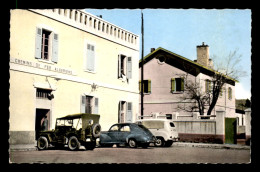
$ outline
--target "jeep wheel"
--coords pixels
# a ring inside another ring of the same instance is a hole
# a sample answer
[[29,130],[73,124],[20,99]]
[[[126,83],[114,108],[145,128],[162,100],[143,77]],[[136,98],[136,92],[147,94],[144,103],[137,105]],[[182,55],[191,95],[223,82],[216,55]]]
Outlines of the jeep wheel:
[[37,146],[38,150],[44,150],[48,148],[48,141],[46,137],[42,136],[37,140]]
[[73,151],[74,150],[78,150],[80,146],[80,143],[79,143],[77,138],[74,136],[73,136],[69,138],[68,145],[69,149]]
[[136,148],[137,146],[137,142],[133,139],[129,139],[128,143],[130,148]]
[[97,123],[93,125],[92,128],[92,133],[93,137],[98,138],[100,136],[101,132],[101,128],[100,124]]
[[155,146],[159,147],[163,147],[165,143],[164,139],[160,137],[156,138]]

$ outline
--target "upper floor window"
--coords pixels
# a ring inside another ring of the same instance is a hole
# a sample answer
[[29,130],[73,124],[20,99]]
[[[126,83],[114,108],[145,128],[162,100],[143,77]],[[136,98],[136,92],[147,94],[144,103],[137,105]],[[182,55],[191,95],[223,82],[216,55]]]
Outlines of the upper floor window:
[[[149,94],[151,93],[151,80],[143,80],[143,92]],[[141,93],[141,81],[139,81],[139,90]]]
[[171,78],[171,90],[172,94],[174,92],[180,92],[184,91],[184,78]]
[[57,63],[58,61],[58,34],[55,33],[46,29],[36,27],[36,43],[35,54],[35,58],[40,59],[46,60],[47,61],[51,61]]
[[212,88],[211,89],[211,84],[212,84],[210,80],[206,79],[208,80],[205,80],[205,92],[210,92]]
[[232,97],[232,88],[230,86],[228,89],[228,99],[230,99],[231,101]]
[[118,56],[118,78],[124,78],[131,79],[132,77],[132,57],[128,57],[124,55],[120,54]]
[[85,65],[84,69],[88,71],[94,72],[95,70],[95,60],[96,62],[95,51],[96,47],[92,44],[90,44],[88,43],[86,48],[87,48],[86,52],[87,50],[86,56]]

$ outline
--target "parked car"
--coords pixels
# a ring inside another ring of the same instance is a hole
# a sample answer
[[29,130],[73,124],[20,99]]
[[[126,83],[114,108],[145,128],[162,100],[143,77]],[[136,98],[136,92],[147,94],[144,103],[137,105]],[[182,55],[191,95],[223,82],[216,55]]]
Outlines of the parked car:
[[170,147],[173,143],[174,142],[179,140],[178,132],[177,131],[175,126],[173,122],[167,119],[142,119],[136,121],[137,124],[141,124],[143,125],[151,131],[154,136],[156,136],[156,139],[155,146],[161,147],[165,146],[166,147]]
[[87,149],[92,150],[96,147],[96,142],[99,138],[101,131],[101,127],[99,123],[99,120],[100,116],[95,114],[91,114],[81,113],[82,114],[78,114],[68,115],[64,117],[58,118],[56,120],[55,130],[47,131],[41,131],[37,140],[37,144],[38,150],[42,150],[47,149],[50,145],[56,147],[64,147],[66,144],[70,150],[75,150],[79,149],[80,145],[82,145]]
[[145,127],[142,125],[137,124],[133,123],[119,123],[111,126],[109,130],[105,132],[101,132],[100,139],[100,146],[112,147],[115,144],[119,145],[118,146],[122,144],[127,145],[132,148],[135,148],[139,146],[146,148],[148,147],[150,143],[154,143],[156,140],[155,136]]

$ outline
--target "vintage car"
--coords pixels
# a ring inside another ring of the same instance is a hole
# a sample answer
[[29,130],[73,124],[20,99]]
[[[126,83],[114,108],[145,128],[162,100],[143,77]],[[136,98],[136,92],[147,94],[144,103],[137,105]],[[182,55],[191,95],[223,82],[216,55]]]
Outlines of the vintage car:
[[96,142],[100,135],[101,131],[101,127],[99,123],[99,120],[100,116],[95,114],[90,114],[82,113],[80,114],[76,114],[68,115],[64,117],[58,118],[56,120],[55,130],[47,131],[42,131],[40,132],[37,140],[37,144],[38,150],[41,150],[48,149],[49,146],[60,147],[64,147],[66,144],[70,150],[75,150],[79,149],[81,145],[85,147],[85,148],[89,150],[93,150],[96,146]]
[[169,147],[175,142],[179,140],[179,136],[175,126],[173,122],[167,119],[141,119],[136,121],[137,124],[141,124],[143,125],[151,131],[154,136],[156,136],[156,139],[155,146],[161,147],[166,146],[164,147]]
[[155,136],[145,127],[143,125],[139,125],[134,123],[117,123],[119,124],[115,124],[110,127],[109,131],[103,132],[101,132],[100,139],[100,146],[107,147],[111,147],[115,144],[118,146],[123,144],[125,145],[129,145],[129,147],[134,148],[140,146],[144,148],[148,147],[150,143],[154,143],[156,140]]

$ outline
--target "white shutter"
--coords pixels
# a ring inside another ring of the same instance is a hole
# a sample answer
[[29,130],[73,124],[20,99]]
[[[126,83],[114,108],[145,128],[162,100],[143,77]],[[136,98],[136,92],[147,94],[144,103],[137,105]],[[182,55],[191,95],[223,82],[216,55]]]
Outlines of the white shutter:
[[81,95],[80,98],[80,113],[86,113],[86,96],[85,95]]
[[93,45],[87,44],[87,70],[92,71],[96,70],[95,69],[95,47]]
[[121,55],[119,53],[118,58],[118,78],[121,78]]
[[97,98],[95,98],[95,102],[93,103],[95,103],[94,110],[94,114],[98,114],[98,113],[99,99]]
[[36,29],[36,33],[35,48],[35,58],[39,59],[41,58],[41,54],[42,40],[42,29],[37,27]]
[[130,79],[132,78],[132,58],[131,57],[127,57],[127,78]]
[[126,122],[132,122],[132,102],[127,102],[127,111]]
[[56,63],[58,62],[58,34],[54,33],[52,43],[52,61]]
[[119,102],[118,111],[118,123],[122,122],[121,121],[121,108],[122,110],[121,104],[122,104],[120,100]]

